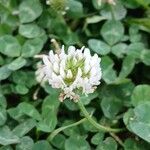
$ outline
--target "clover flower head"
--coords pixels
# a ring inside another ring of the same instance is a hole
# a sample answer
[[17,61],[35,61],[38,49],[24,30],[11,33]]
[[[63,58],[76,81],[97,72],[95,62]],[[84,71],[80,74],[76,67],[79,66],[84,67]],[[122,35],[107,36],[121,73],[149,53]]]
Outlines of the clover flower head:
[[53,9],[53,10],[58,11],[56,12],[63,14],[61,15],[65,15],[67,10],[70,8],[67,6],[67,0],[46,0],[46,4],[51,6]]
[[108,3],[112,5],[116,5],[116,4],[115,0],[107,0],[107,4]]
[[43,61],[44,65],[40,67],[37,71],[37,76],[38,80],[41,79],[48,82],[52,87],[53,88],[61,89],[61,93],[59,98],[61,102],[62,101],[67,98],[69,98],[75,101],[79,100],[79,93],[86,94],[93,93],[96,88],[100,83],[101,75],[102,75],[100,65],[100,59],[97,54],[92,55],[90,54],[90,50],[87,48],[82,47],[81,49],[77,49],[73,46],[69,46],[68,51],[68,53],[65,53],[64,46],[62,46],[62,48],[59,54],[57,52],[56,54],[51,50],[50,49],[49,55],[43,55]]

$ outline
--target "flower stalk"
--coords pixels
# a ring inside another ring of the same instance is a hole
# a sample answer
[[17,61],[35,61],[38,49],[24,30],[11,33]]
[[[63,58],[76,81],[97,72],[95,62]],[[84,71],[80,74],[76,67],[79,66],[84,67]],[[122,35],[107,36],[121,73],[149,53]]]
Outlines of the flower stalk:
[[77,103],[81,111],[87,120],[96,128],[101,131],[106,132],[113,132],[115,133],[120,132],[125,130],[120,128],[115,129],[108,127],[106,127],[97,123],[90,115],[87,111],[83,104],[81,100],[77,100],[79,101]]
[[86,121],[88,119],[84,118],[80,120],[79,121],[66,126],[61,127],[55,130],[49,135],[47,139],[48,141],[52,141],[55,136],[62,131],[71,127],[77,126],[78,125]]

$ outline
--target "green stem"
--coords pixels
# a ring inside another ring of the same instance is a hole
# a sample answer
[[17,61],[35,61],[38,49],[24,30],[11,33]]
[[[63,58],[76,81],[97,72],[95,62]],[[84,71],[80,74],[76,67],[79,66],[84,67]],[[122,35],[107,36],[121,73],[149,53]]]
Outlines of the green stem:
[[123,129],[113,129],[109,127],[105,127],[105,126],[99,124],[93,119],[92,118],[89,114],[81,101],[80,99],[78,102],[78,105],[83,114],[84,114],[85,118],[87,118],[88,121],[96,128],[101,131],[108,132],[120,132],[125,130]]
[[124,147],[124,143],[122,141],[118,136],[113,133],[110,132],[109,134],[119,143],[122,147]]
[[115,19],[114,9],[112,5],[110,5],[110,8],[112,20],[116,20]]
[[66,129],[71,127],[76,126],[86,121],[88,119],[84,118],[80,120],[79,121],[69,125],[62,127],[59,128],[55,130],[49,135],[47,139],[48,141],[52,141],[53,138],[60,132]]

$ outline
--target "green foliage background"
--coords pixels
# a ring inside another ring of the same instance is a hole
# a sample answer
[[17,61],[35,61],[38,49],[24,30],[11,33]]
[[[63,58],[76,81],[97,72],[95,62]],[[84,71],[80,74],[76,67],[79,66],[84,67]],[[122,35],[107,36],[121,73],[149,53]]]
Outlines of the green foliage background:
[[[118,150],[150,150],[150,84],[150,45],[149,41],[150,27],[150,0],[116,0],[116,5],[110,5],[102,1],[102,5],[96,0],[53,0],[51,6],[47,5],[45,0],[0,0],[0,146],[0,150],[58,150]],[[117,140],[112,137],[111,134],[98,131],[86,121],[80,125],[64,130],[60,133],[51,141],[46,140],[49,134],[57,128],[76,122],[83,118],[74,102],[67,100],[61,104],[58,100],[58,92],[47,85],[40,86],[35,79],[35,73],[39,60],[33,57],[37,54],[48,53],[49,50],[54,48],[50,41],[54,37],[60,44],[65,46],[74,45],[80,47],[84,45],[90,48],[92,53],[97,53],[101,58],[101,64],[103,75],[101,84],[95,92],[87,97],[83,95],[81,99],[89,111],[93,113],[94,118],[100,123],[105,126],[109,126],[113,128],[125,128],[125,132],[115,134],[123,141],[124,146],[119,145]],[[67,11],[65,15],[61,15],[63,11]],[[66,6],[70,9],[65,10]]]

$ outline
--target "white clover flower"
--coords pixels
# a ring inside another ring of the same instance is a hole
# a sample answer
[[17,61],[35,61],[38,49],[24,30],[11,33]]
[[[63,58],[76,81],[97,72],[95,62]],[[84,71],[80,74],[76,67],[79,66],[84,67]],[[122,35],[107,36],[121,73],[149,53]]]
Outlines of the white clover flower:
[[107,0],[107,4],[108,3],[112,5],[116,5],[116,4],[115,0]]
[[68,5],[67,2],[67,0],[46,0],[46,5],[49,5],[55,10],[63,15],[65,15],[67,11],[69,8],[67,5]]
[[87,48],[82,47],[81,49],[77,49],[73,46],[68,47],[68,53],[65,53],[63,45],[61,51],[59,54],[55,54],[52,50],[49,53],[49,55],[43,55],[43,61],[44,65],[39,68],[36,73],[38,81],[41,79],[48,82],[53,88],[56,88],[61,89],[60,100],[61,101],[62,101],[67,98],[73,99],[73,100],[77,101],[79,98],[79,93],[86,94],[93,93],[96,88],[100,83],[100,81],[102,74],[100,66],[100,59],[97,54],[93,54],[95,55],[91,57],[90,50]]

